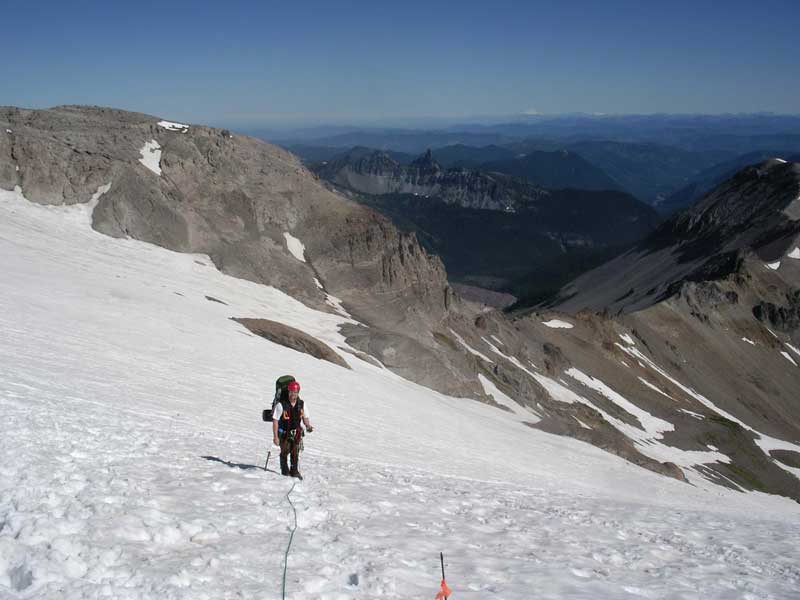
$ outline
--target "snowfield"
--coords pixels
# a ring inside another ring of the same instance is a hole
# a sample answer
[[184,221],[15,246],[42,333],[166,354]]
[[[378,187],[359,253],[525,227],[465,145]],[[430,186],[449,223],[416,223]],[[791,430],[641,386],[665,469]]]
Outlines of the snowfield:
[[161,176],[162,172],[160,167],[161,153],[161,148],[159,143],[155,140],[150,141],[145,143],[143,147],[140,150],[141,157],[139,160],[144,166],[157,175]]
[[[451,599],[797,598],[800,587],[800,505],[782,497],[730,491],[699,480],[690,485],[643,470],[587,444],[531,429],[513,412],[432,392],[348,354],[338,327],[348,316],[314,311],[277,290],[220,274],[206,256],[175,253],[141,242],[108,238],[90,229],[91,206],[49,207],[28,203],[19,192],[0,192],[0,598],[214,600],[229,598],[281,598],[284,562],[296,508],[297,522],[286,566],[286,598],[300,599],[434,598],[440,581],[438,552],[444,552]],[[297,375],[315,427],[301,460],[302,482],[278,476],[274,451],[267,472],[268,427],[259,419],[278,375]],[[250,333],[229,317],[264,317],[302,329],[333,347],[353,367],[350,371],[271,343]],[[554,394],[570,390],[549,379]],[[646,424],[653,438],[662,426]]]

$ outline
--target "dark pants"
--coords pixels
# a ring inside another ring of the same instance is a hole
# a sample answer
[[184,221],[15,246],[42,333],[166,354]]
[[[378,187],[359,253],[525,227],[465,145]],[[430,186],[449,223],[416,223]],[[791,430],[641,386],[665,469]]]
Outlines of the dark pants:
[[[281,473],[284,475],[297,474],[299,465],[299,453],[301,449],[301,441],[300,430],[297,428],[295,436],[290,436],[288,432],[281,434],[280,441],[280,447],[281,451],[280,456]],[[291,458],[291,470],[289,467],[289,458]]]

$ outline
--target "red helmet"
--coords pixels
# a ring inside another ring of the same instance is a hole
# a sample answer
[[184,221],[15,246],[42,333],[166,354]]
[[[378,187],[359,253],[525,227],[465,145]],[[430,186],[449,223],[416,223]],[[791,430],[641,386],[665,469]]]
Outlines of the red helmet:
[[299,382],[295,381],[293,381],[289,383],[287,387],[288,391],[300,392],[300,386]]

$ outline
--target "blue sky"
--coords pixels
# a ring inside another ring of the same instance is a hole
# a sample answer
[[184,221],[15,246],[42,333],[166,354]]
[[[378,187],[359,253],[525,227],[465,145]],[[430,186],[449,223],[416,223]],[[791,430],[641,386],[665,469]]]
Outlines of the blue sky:
[[512,115],[524,112],[651,113],[800,112],[800,1],[671,2],[627,1],[587,2],[347,2],[204,2],[1,2],[4,25],[0,39],[0,104],[35,107],[74,103],[114,106],[176,119],[223,125],[329,122],[360,122],[435,117],[456,119]]

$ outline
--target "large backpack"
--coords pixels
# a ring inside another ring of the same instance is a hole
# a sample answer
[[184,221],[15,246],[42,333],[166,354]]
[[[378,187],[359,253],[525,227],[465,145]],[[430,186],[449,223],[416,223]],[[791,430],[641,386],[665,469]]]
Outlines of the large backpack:
[[272,404],[270,409],[264,409],[262,412],[262,420],[266,422],[272,422],[272,415],[276,404],[282,399],[288,398],[288,385],[296,379],[291,375],[285,375],[280,377],[276,381],[276,389]]

